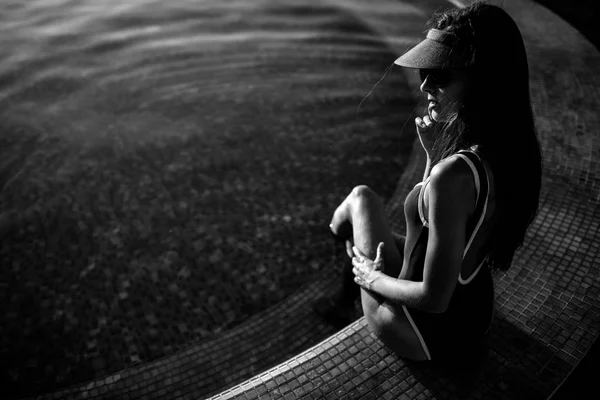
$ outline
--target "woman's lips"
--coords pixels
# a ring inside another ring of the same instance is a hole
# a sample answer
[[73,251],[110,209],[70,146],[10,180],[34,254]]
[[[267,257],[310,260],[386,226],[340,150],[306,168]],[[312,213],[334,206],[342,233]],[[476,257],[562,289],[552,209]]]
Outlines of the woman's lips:
[[434,119],[432,113],[432,111],[436,108],[438,103],[434,101],[430,101],[428,107],[427,112],[428,110],[428,114],[431,119]]

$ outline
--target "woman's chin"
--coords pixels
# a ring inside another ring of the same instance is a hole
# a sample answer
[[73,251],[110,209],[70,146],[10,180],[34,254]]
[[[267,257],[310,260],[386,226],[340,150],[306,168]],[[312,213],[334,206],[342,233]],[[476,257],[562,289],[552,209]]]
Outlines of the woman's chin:
[[433,110],[432,109],[429,113],[430,118],[435,122],[437,123],[441,123],[448,122],[450,121],[447,115],[444,115]]

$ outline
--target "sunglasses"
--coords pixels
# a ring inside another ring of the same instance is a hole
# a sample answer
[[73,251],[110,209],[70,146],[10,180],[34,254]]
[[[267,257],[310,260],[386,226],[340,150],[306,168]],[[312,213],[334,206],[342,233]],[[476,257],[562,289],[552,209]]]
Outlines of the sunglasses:
[[445,86],[449,84],[453,77],[451,72],[447,70],[424,69],[420,69],[419,72],[421,82],[425,82],[425,79],[429,78],[429,82],[435,86],[440,87]]

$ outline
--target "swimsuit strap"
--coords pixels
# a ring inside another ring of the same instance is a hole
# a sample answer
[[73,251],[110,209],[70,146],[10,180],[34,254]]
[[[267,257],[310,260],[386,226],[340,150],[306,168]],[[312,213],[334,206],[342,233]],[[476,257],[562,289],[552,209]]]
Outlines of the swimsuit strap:
[[[477,193],[476,206],[473,218],[468,222],[467,231],[472,233],[465,247],[463,254],[463,261],[466,256],[485,218],[487,212],[490,190],[489,176],[481,158],[474,149],[460,151],[457,155],[467,163],[473,172]],[[476,276],[484,263],[485,258],[470,276],[465,279],[459,273],[459,282],[462,284],[467,284]],[[485,179],[480,179],[481,175],[485,176]]]
[[429,176],[424,182],[419,183],[421,186],[418,196],[417,205],[419,216],[422,223],[425,227],[429,228],[429,224],[425,216],[424,211],[424,194],[425,190],[424,189],[426,185],[429,182],[430,178]]
[[[415,188],[421,184],[421,187],[418,195],[418,199],[417,203],[419,216],[423,225],[428,228],[429,224],[425,215],[424,196],[425,188],[430,180],[431,176],[428,176],[425,180],[416,184]],[[438,164],[454,156],[460,156],[467,162],[471,168],[474,174],[477,196],[476,203],[479,199],[480,185],[479,176],[475,167],[472,161],[468,158],[460,155],[462,151],[463,152],[467,150],[463,150],[450,156],[443,158]]]

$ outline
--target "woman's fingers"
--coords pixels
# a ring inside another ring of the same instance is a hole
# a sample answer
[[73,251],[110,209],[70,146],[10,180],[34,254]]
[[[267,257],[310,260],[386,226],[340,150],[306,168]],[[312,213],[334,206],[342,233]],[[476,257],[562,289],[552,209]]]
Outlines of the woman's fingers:
[[348,257],[353,258],[354,256],[353,250],[353,246],[354,246],[352,241],[348,240],[346,242],[346,250]]
[[419,117],[415,117],[415,123],[418,128],[422,130],[426,130],[430,128],[433,124],[435,122],[431,119],[429,115],[425,115],[423,118]]
[[425,126],[423,119],[420,117],[416,117],[415,119],[415,123],[418,127],[422,128],[426,127]]
[[383,252],[384,244],[383,242],[380,242],[377,248],[377,252],[375,262],[377,263],[381,261],[383,256]]
[[[379,261],[382,259],[383,255],[384,242],[380,242],[378,245],[377,250],[375,261]],[[353,250],[355,256],[360,260],[368,258],[368,257],[361,252],[356,246],[352,246],[352,252]]]
[[423,123],[428,127],[430,127],[431,126],[433,122],[428,114],[423,117]]
[[355,246],[353,246],[352,249],[354,253],[359,259],[362,258],[366,258],[366,256]]
[[363,267],[364,269],[364,267],[361,261],[355,258],[354,258],[352,262],[353,266],[352,271],[355,276],[362,276],[364,273]]

